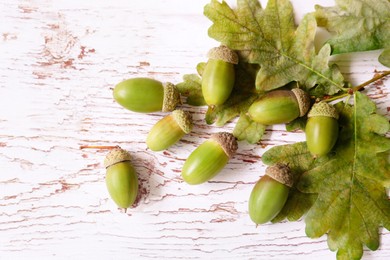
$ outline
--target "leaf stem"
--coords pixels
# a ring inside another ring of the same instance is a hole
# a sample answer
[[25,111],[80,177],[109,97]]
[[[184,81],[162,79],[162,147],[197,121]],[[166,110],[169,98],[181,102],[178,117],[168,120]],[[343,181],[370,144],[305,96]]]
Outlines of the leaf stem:
[[329,102],[343,98],[350,95],[349,93],[345,93],[337,96],[335,96],[331,98],[324,99],[324,101]]
[[378,75],[367,81],[355,87],[350,88],[348,92],[337,96],[331,97],[333,98],[324,99],[324,101],[329,102],[340,99],[353,94],[354,92],[359,91],[365,87],[366,86],[380,79],[389,75],[390,75],[390,71],[384,71],[383,73]]
[[378,75],[367,81],[353,88],[352,88],[354,92],[357,91],[361,90],[361,89],[370,84],[388,75],[390,75],[390,71],[384,71],[383,73]]

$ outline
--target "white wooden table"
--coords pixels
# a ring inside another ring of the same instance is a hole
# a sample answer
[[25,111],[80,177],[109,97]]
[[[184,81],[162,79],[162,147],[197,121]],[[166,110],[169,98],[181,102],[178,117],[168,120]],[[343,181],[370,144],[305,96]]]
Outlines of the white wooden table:
[[[212,133],[222,130],[204,122],[205,107],[185,107],[194,114],[195,130],[168,151],[156,153],[147,150],[145,143],[146,135],[155,122],[163,117],[161,113],[139,114],[127,111],[114,102],[111,88],[122,79],[141,76],[152,77],[161,81],[181,82],[183,74],[194,73],[196,64],[204,60],[208,49],[218,44],[206,35],[211,22],[203,15],[203,7],[209,0],[167,0],[101,1],[49,0],[9,1],[1,0],[0,5],[0,259],[43,259],[54,258],[99,259],[179,258],[188,259],[334,259],[336,253],[329,251],[325,236],[315,240],[305,237],[303,221],[291,223],[268,224],[255,228],[247,213],[247,202],[253,185],[263,174],[265,167],[261,160],[262,154],[273,146],[305,140],[302,132],[286,133],[282,124],[268,128],[261,144],[251,145],[241,142],[237,154],[219,176],[204,185],[190,186],[182,182],[180,175],[182,164],[189,154]],[[125,213],[118,209],[109,197],[105,186],[103,161],[106,151],[79,150],[79,145],[119,145],[133,154],[133,162],[139,174],[142,195],[136,206]],[[335,58],[347,79],[356,84],[372,78],[376,70],[385,70],[377,61],[378,51],[361,54],[340,55]],[[366,93],[377,103],[380,114],[390,116],[390,80],[388,79],[366,89]],[[364,259],[390,259],[390,232],[381,229],[382,244],[376,252],[365,250]],[[294,1],[298,20],[317,3],[332,5],[333,1]],[[233,121],[222,129],[230,132],[235,127]]]

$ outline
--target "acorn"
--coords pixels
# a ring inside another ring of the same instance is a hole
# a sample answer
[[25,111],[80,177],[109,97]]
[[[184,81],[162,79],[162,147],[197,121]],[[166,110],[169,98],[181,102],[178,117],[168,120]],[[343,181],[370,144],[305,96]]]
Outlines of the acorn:
[[211,49],[208,54],[208,61],[206,65],[202,74],[202,93],[204,98],[206,102],[209,106],[214,106],[223,104],[229,97],[233,89],[235,78],[235,73],[234,64],[238,64],[238,54],[226,46],[222,45]]
[[107,155],[104,161],[104,165],[106,168],[106,184],[109,194],[112,199],[117,205],[118,207],[126,209],[131,206],[135,202],[138,192],[138,180],[136,172],[130,161],[131,157],[127,151],[122,149],[118,147],[110,151]]
[[191,114],[188,112],[179,109],[174,111],[157,122],[152,128],[147,136],[146,143],[149,149],[153,151],[160,151],[164,150],[168,148],[177,142],[186,134],[190,133],[193,127]]
[[331,105],[324,101],[314,104],[309,113],[308,114],[308,118],[305,129],[306,137],[306,141],[308,149],[313,156],[316,157],[325,155],[329,153],[335,145],[338,138],[339,129],[338,120],[339,116],[335,108]]
[[238,147],[236,139],[231,133],[223,132],[212,134],[210,138],[204,142],[192,152],[185,162],[183,166],[181,175],[184,181],[191,185],[200,184],[208,181],[214,177],[223,169],[230,159],[235,153]]
[[291,90],[276,90],[269,92],[262,96],[258,99],[250,106],[248,110],[248,114],[253,121],[260,123],[264,125],[271,125],[284,123],[288,123],[297,118],[304,116],[307,112],[310,106],[310,98],[308,94],[304,91],[298,88],[295,88]]
[[293,177],[290,169],[288,165],[281,163],[276,163],[275,165],[267,167],[265,173],[255,185],[250,195],[249,202],[249,214],[252,221],[257,224],[262,224],[270,221],[277,216],[284,206],[287,200],[290,188],[293,186]]
[[117,103],[118,103],[125,108],[134,112],[146,113],[162,111],[163,112],[169,112],[174,110],[181,101],[179,92],[173,84],[168,82],[163,84],[159,81],[149,78],[133,78],[122,81],[115,86],[113,92],[113,96]]

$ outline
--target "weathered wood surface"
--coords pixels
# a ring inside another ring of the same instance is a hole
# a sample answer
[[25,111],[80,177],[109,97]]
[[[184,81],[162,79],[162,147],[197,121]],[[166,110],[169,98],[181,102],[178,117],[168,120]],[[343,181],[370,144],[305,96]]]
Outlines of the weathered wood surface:
[[[328,249],[325,236],[314,240],[305,237],[303,221],[292,223],[268,224],[255,228],[247,215],[247,201],[253,185],[263,173],[265,167],[261,160],[262,153],[274,145],[304,140],[302,132],[286,133],[283,126],[270,127],[260,145],[240,144],[238,153],[224,171],[211,182],[198,186],[188,186],[180,180],[180,172],[183,162],[193,149],[219,128],[204,124],[205,108],[185,107],[195,115],[195,129],[182,142],[165,152],[154,153],[146,149],[145,138],[150,128],[163,114],[142,115],[126,111],[112,100],[112,86],[127,77],[148,76],[163,81],[180,82],[183,74],[195,72],[195,65],[204,59],[208,49],[217,44],[206,35],[210,22],[202,15],[203,7],[208,1],[173,0],[99,1],[31,1],[0,1],[0,259],[52,258],[117,259],[153,258],[284,259],[335,259],[335,254]],[[106,152],[80,150],[79,146],[84,144],[101,145],[119,145],[130,151],[141,182],[141,195],[136,206],[125,213],[121,212],[108,197],[104,181],[103,160]],[[362,54],[342,55],[335,58],[348,79],[355,84],[368,80],[378,71],[386,69],[377,62],[378,51]],[[390,117],[390,79],[385,79],[365,90],[378,105],[379,113]],[[365,250],[364,259],[390,259],[390,232],[381,229],[382,245],[376,252]],[[298,13],[297,19],[322,1],[296,1],[294,3]],[[222,128],[228,131],[233,130],[234,122]]]

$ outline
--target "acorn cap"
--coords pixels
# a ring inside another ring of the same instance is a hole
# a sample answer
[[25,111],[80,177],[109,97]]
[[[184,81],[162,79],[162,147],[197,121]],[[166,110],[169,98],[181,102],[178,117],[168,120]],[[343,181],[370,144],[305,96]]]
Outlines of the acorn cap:
[[193,126],[192,119],[192,115],[188,112],[179,109],[172,111],[172,115],[174,119],[185,134],[187,134],[191,132]]
[[337,110],[331,105],[324,101],[320,101],[322,102],[316,103],[314,104],[308,114],[308,117],[311,117],[322,116],[335,118],[337,121],[339,117]]
[[229,158],[233,157],[235,153],[238,148],[238,144],[236,139],[231,133],[225,132],[218,132],[220,133],[215,133],[211,135],[210,139],[211,139],[217,142],[223,149],[226,154]]
[[181,101],[180,94],[175,85],[169,82],[167,82],[163,84],[164,88],[164,95],[163,99],[162,112],[169,112],[174,110],[179,103],[180,105]]
[[209,59],[221,60],[226,62],[234,64],[238,64],[239,59],[237,53],[226,46],[224,45],[220,45],[222,46],[212,48],[208,53],[208,55],[207,55]]
[[300,117],[304,116],[306,114],[310,107],[310,98],[308,94],[304,91],[303,90],[298,88],[295,88],[291,90],[294,94],[298,102],[299,107],[300,111]]
[[104,163],[105,168],[107,168],[117,163],[125,161],[130,161],[131,159],[131,155],[125,150],[121,148],[115,148],[108,153],[105,158]]
[[293,187],[293,176],[292,176],[290,167],[286,164],[282,163],[277,163],[274,165],[270,166],[266,168],[265,174],[269,176],[275,180],[289,187]]

